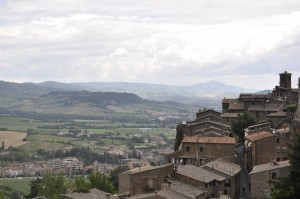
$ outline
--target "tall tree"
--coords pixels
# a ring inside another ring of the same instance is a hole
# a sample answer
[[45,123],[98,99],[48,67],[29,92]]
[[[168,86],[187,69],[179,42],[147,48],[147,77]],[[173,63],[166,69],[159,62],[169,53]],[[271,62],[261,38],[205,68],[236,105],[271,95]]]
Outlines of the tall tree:
[[38,179],[32,182],[31,185],[31,192],[28,197],[44,196],[49,199],[58,199],[60,194],[62,194],[66,192],[65,179],[63,175],[61,174],[56,175],[52,173],[47,173],[42,179]]
[[296,139],[296,141],[295,146],[291,146],[292,148],[293,153],[289,155],[288,160],[289,158],[290,166],[290,173],[288,177],[282,177],[275,180],[271,182],[273,184],[273,188],[271,193],[271,197],[274,199],[299,199],[300,197],[300,136],[298,135]]
[[91,187],[91,183],[88,181],[82,176],[79,176],[75,178],[75,192],[81,192],[85,193],[89,192],[89,190]]
[[240,141],[243,141],[245,136],[245,131],[243,130],[249,126],[256,124],[256,122],[255,120],[249,113],[245,112],[242,114],[238,114],[238,117],[236,121],[234,119],[231,123],[231,128],[234,133],[238,136]]
[[178,124],[176,128],[176,135],[174,147],[174,151],[177,151],[178,150],[181,143],[184,137],[184,135],[185,125],[181,124]]
[[92,173],[89,177],[89,179],[91,183],[91,188],[96,188],[102,191],[110,193],[115,193],[115,189],[113,185],[110,181],[108,176],[100,172],[94,172],[96,173]]

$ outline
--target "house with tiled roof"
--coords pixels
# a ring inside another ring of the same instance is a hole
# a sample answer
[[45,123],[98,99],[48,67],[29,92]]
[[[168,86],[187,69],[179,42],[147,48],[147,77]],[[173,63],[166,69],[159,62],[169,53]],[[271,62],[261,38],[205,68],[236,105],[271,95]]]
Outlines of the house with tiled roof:
[[271,191],[271,186],[270,181],[275,180],[280,177],[286,177],[290,174],[289,173],[290,164],[288,160],[286,161],[282,161],[276,162],[272,161],[269,163],[254,166],[252,171],[250,172],[249,177],[250,177],[251,197],[253,199],[265,198],[269,198]]
[[196,114],[196,119],[191,121],[187,121],[182,123],[177,126],[177,134],[182,133],[180,134],[191,136],[202,135],[209,132],[216,133],[220,134],[224,136],[227,136],[231,134],[230,129],[230,125],[225,123],[221,117],[221,113],[212,109],[206,109],[202,110],[200,109]]
[[172,175],[174,168],[174,164],[170,163],[165,165],[159,166],[145,166],[136,168],[119,174],[119,194],[122,195],[126,195],[135,196],[133,195],[152,193],[156,190],[161,190],[162,185],[165,181],[167,176],[168,176]]
[[60,196],[60,199],[93,199],[118,199],[119,197],[112,195],[114,194],[107,193],[95,188],[91,189],[90,189],[88,193],[77,193],[77,192],[66,194]]
[[175,159],[180,162],[184,164],[192,164],[201,165],[212,160],[222,157],[231,160],[234,158],[235,153],[234,148],[236,143],[234,137],[205,137],[189,136],[185,136],[181,143],[180,149],[181,153],[177,153],[179,154]]
[[204,165],[203,166],[202,168],[211,172],[213,172],[226,178],[225,183],[225,185],[223,193],[230,196],[235,196],[235,198],[238,198],[240,193],[239,194],[240,186],[240,179],[239,175],[241,171],[241,167],[238,165],[234,163],[226,161],[221,158],[218,159],[210,162]]
[[248,170],[251,171],[254,166],[271,162],[272,161],[279,161],[286,160],[289,150],[289,145],[294,145],[294,140],[284,136],[276,133],[276,131],[272,132],[262,130],[255,133],[249,135],[245,137],[245,148],[246,154],[245,158]]

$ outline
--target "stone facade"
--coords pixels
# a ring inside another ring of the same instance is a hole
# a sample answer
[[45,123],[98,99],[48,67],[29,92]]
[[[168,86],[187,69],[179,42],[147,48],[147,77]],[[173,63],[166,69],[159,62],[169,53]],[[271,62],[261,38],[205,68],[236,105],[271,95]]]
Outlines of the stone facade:
[[289,145],[293,145],[294,141],[291,139],[284,137],[280,135],[276,135],[270,132],[265,131],[262,131],[246,136],[245,146],[246,152],[246,156],[245,158],[247,167],[250,172],[254,166],[262,164],[269,163],[273,161],[279,161],[286,160],[289,150]]
[[149,166],[138,168],[119,174],[119,193],[122,194],[130,194],[130,196],[141,194],[152,193],[156,190],[160,190],[162,185],[166,180],[166,177],[172,175],[174,168],[174,164],[169,164],[157,167]]
[[249,174],[250,178],[251,192],[251,199],[253,199],[268,198],[271,192],[271,185],[268,181],[276,180],[276,178],[281,177],[287,177],[289,174],[289,168],[290,166],[288,161],[282,161],[278,162],[273,162],[265,164],[254,166],[253,171]]
[[227,159],[232,160],[235,154],[235,149],[234,151],[235,143],[235,139],[230,137],[196,137],[186,136],[182,141],[181,152],[180,156],[177,157],[177,161],[178,160],[184,164],[194,164],[201,165],[212,160],[222,157]]

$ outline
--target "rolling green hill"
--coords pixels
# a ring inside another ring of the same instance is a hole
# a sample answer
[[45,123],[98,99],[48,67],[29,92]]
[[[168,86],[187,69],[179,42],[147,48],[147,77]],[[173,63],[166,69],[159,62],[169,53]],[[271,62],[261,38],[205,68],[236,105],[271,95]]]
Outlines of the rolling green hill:
[[151,120],[155,118],[167,116],[174,116],[182,114],[187,114],[196,110],[194,106],[169,101],[163,102],[142,99],[142,98],[132,93],[104,92],[75,91],[71,89],[61,88],[52,88],[45,86],[30,83],[22,84],[4,82],[0,82],[1,99],[0,102],[0,114],[12,113],[18,116],[28,116],[36,118],[88,118],[94,118],[109,119],[130,120],[130,118],[142,118],[146,120]]

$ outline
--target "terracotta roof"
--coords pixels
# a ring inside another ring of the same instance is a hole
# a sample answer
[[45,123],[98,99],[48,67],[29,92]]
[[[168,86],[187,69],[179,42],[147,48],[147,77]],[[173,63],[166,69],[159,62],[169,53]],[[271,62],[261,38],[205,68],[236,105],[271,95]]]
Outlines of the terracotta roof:
[[210,182],[215,181],[213,180],[222,181],[226,179],[226,178],[217,174],[214,173],[206,170],[200,167],[193,165],[179,165],[176,172],[177,173],[184,176],[194,179],[198,181],[207,183]]
[[203,166],[204,168],[207,167],[221,172],[230,176],[233,176],[237,174],[241,171],[241,167],[239,165],[229,162],[225,161],[221,159],[217,159],[217,160],[210,162]]
[[266,131],[259,131],[259,132],[251,134],[251,135],[246,136],[246,139],[253,142],[259,140],[270,137],[275,136],[271,133]]
[[252,171],[251,171],[249,175],[262,172],[267,171],[273,170],[276,169],[285,167],[289,167],[290,165],[289,161],[287,160],[285,161],[275,162],[263,164],[254,166]]
[[216,143],[231,144],[235,144],[235,139],[231,137],[203,137],[189,136],[185,136],[183,140],[181,141],[184,143]]

